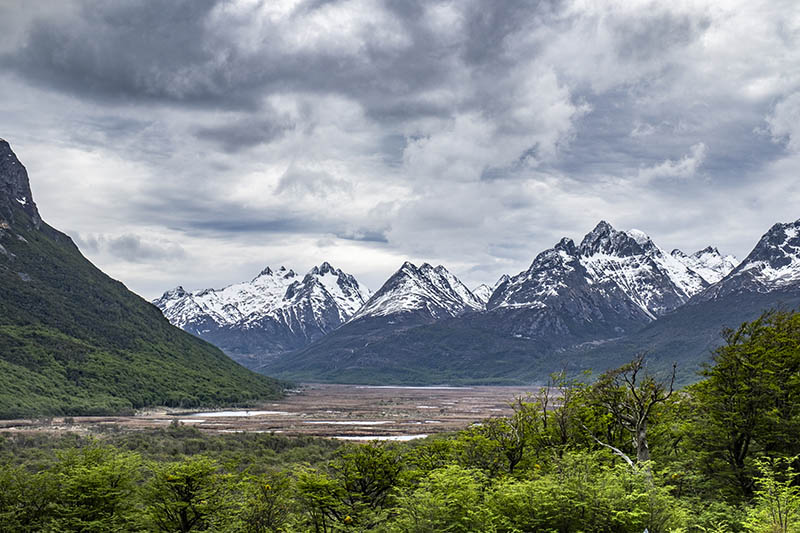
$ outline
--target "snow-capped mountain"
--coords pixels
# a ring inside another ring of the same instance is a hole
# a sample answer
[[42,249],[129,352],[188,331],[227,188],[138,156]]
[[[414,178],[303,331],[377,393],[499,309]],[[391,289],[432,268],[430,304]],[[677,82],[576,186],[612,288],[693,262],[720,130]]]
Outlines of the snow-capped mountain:
[[[575,371],[591,368],[599,371],[628,362],[633,355],[647,350],[655,368],[678,361],[687,381],[696,377],[695,371],[721,341],[720,330],[757,317],[763,310],[778,307],[791,309],[800,305],[800,221],[776,225],[765,234],[750,255],[737,267],[735,259],[709,247],[688,256],[678,249],[668,254],[640,230],[618,231],[603,221],[577,244],[568,238],[537,255],[529,269],[500,282],[489,298],[485,311],[466,312],[436,320],[400,322],[401,313],[368,320],[353,320],[289,358],[264,369],[290,379],[362,379],[373,383],[388,380],[437,384],[452,379],[543,379],[548,373],[564,369]],[[405,301],[399,288],[410,281],[391,281],[372,299],[370,307],[389,309],[388,302]],[[490,291],[476,289],[476,298]]]
[[422,264],[419,268],[409,262],[405,262],[351,319],[353,321],[370,317],[381,317],[412,314],[421,317],[434,320],[446,317],[454,317],[469,311],[479,311],[484,309],[484,304],[459,280],[443,266],[434,267],[427,263]]
[[234,284],[221,289],[211,289],[189,292],[180,287],[165,292],[163,296],[153,302],[171,323],[216,344],[236,359],[246,363],[300,348],[331,331],[349,319],[369,298],[370,292],[360,285],[354,277],[324,262],[301,277],[292,270],[281,267],[275,271],[267,267],[250,281]]
[[[700,366],[724,340],[720,332],[727,328],[734,328],[746,321],[752,321],[769,309],[795,310],[800,307],[800,220],[793,222],[775,224],[765,233],[745,259],[718,281],[690,299],[687,303],[636,332],[616,341],[584,347],[573,347],[562,352],[565,360],[596,366],[599,361],[607,367],[616,366],[630,360],[636,354],[645,351],[656,365],[677,361],[687,379],[693,379]],[[708,277],[727,271],[735,260],[722,256],[713,249],[706,249],[694,254],[694,260],[702,263],[694,266],[699,273],[705,267],[715,272]]]
[[709,246],[690,255],[688,255],[678,249],[673,250],[670,255],[698,274],[706,281],[710,284],[714,284],[720,280],[733,270],[739,263],[738,259],[732,255],[723,255],[714,247]]
[[749,255],[735,268],[718,282],[702,294],[699,298],[706,299],[719,298],[730,294],[743,292],[762,293],[800,289],[800,219],[793,222],[775,224],[763,235]]
[[492,287],[485,284],[481,284],[472,290],[473,295],[485,305],[489,300],[496,289],[501,285],[509,280],[510,278],[507,274],[503,274]]
[[524,307],[533,308],[553,305],[555,298],[576,298],[576,290],[607,300],[627,317],[638,314],[631,304],[643,314],[642,321],[652,320],[678,307],[719,279],[730,270],[735,259],[730,256],[723,258],[716,249],[708,248],[689,257],[678,250],[669,255],[660,248],[644,233],[638,230],[618,231],[602,220],[576,247],[571,239],[564,239],[555,247],[540,254],[528,270],[510,279],[508,283],[493,295],[487,305],[488,310],[503,307]]

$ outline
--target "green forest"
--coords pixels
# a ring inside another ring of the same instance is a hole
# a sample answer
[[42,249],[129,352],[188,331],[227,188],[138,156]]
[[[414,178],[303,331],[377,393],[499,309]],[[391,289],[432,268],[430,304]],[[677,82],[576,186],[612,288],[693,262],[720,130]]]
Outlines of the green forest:
[[205,434],[177,423],[163,430],[133,431],[109,429],[94,436],[3,433],[0,447],[0,527],[4,531],[104,531],[335,532],[344,531],[409,532],[770,532],[800,532],[800,313],[773,311],[724,334],[725,343],[715,353],[695,384],[677,390],[673,373],[650,374],[646,355],[590,380],[553,375],[548,385],[531,397],[511,399],[513,415],[489,419],[459,432],[410,442],[358,444],[266,434]]
[[[131,413],[142,407],[157,405],[188,407],[204,405],[251,405],[257,400],[280,397],[284,384],[252,372],[235,363],[217,348],[169,324],[158,309],[100,271],[82,255],[70,238],[45,224],[36,230],[19,222],[14,228],[15,235],[0,229],[0,238],[9,256],[0,255],[0,417],[67,416]],[[13,207],[17,220],[26,220],[27,215],[17,206]]]

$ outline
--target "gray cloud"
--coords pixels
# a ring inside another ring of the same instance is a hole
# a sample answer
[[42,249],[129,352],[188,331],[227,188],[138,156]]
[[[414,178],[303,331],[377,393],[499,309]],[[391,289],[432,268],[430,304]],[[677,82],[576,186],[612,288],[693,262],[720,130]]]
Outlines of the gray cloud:
[[187,255],[184,249],[176,243],[153,242],[134,234],[126,234],[115,236],[100,234],[81,234],[75,231],[73,238],[81,250],[90,253],[98,253],[105,252],[122,260],[135,263],[166,260],[171,261],[185,259]]
[[197,128],[194,133],[197,138],[215,143],[220,149],[230,152],[237,152],[261,144],[268,143],[283,136],[287,132],[295,127],[291,121],[278,117],[256,118],[249,117],[219,125]]
[[9,0],[0,7],[0,135],[10,140],[30,170],[33,190],[45,219],[57,226],[77,229],[85,252],[102,267],[149,297],[174,284],[217,286],[249,277],[264,264],[279,262],[301,269],[327,259],[378,286],[404,259],[444,262],[473,285],[524,269],[539,251],[565,236],[579,238],[603,217],[618,226],[645,229],[665,248],[699,249],[710,243],[742,256],[773,221],[796,219],[800,93],[800,26],[787,14],[797,10],[793,0],[672,3],[621,0],[608,2],[449,0],[187,0],[123,1],[67,0],[48,10],[23,0]]

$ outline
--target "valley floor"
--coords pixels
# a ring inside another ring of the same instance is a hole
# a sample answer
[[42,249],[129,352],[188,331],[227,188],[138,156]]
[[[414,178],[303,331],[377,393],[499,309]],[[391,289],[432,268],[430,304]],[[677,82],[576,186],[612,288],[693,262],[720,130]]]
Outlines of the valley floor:
[[204,432],[217,433],[250,432],[329,437],[357,440],[405,440],[462,429],[486,418],[509,415],[512,411],[510,405],[516,398],[536,394],[537,387],[478,386],[467,387],[385,387],[327,384],[304,384],[281,400],[266,403],[248,410],[195,411],[156,409],[132,416],[109,416],[6,420],[0,421],[0,432],[62,432],[91,433],[110,426],[133,430],[166,427],[175,423],[194,427]]

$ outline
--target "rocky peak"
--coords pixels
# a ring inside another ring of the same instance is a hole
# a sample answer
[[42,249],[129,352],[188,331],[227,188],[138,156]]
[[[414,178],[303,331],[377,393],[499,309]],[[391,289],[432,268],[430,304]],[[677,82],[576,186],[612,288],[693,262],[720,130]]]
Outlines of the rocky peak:
[[26,169],[17,158],[7,141],[0,139],[0,217],[11,222],[15,222],[14,211],[20,208],[27,214],[34,227],[38,229],[41,224],[41,219],[33,199]]
[[340,270],[336,269],[329,263],[326,261],[321,264],[321,265],[313,267],[309,273],[315,275],[322,275],[329,274],[338,275],[342,272]]
[[503,274],[492,287],[488,286],[487,284],[481,284],[472,290],[473,295],[486,305],[490,299],[493,293],[500,287],[511,279],[509,275]]
[[165,301],[175,299],[184,298],[190,294],[181,286],[174,287],[176,288],[165,291],[161,297],[157,301]]
[[616,255],[622,257],[642,254],[643,250],[637,239],[643,239],[643,243],[650,240],[644,233],[636,231],[634,234],[636,238],[625,232],[616,230],[607,221],[601,221],[595,228],[584,237],[579,247],[580,254],[584,256],[590,256],[598,254]]
[[721,254],[717,248],[712,246],[709,246],[692,254],[695,257],[699,257],[705,255],[714,255],[721,256]]
[[[701,295],[700,300],[707,300],[738,292],[769,292],[775,290],[800,290],[800,219],[793,222],[775,224],[764,234],[747,257],[727,275]],[[722,260],[729,261],[732,256],[727,256]]]
[[776,269],[783,268],[793,263],[800,255],[800,220],[788,223],[776,223],[765,233],[743,263],[764,262],[770,267]]

